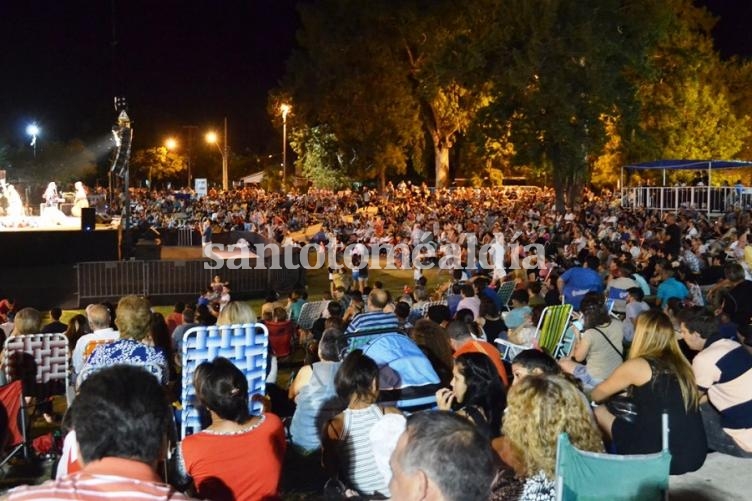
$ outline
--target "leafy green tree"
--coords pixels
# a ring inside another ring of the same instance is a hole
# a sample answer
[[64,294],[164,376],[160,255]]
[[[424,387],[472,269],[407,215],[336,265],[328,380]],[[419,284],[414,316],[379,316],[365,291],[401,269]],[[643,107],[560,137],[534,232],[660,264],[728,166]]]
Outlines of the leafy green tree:
[[[743,61],[733,58],[725,64],[725,74],[727,79],[728,91],[728,97],[733,110],[736,117],[743,118],[749,125],[749,121],[752,116],[752,84],[752,60]],[[748,136],[737,156],[739,158],[747,160],[752,158],[752,142]]]
[[298,113],[310,127],[326,124],[345,150],[354,151],[356,159],[348,173],[355,177],[378,178],[383,187],[387,173],[403,173],[410,162],[418,172],[424,172],[423,151],[428,142],[432,145],[436,186],[447,186],[450,172],[450,154],[459,134],[466,130],[483,101],[486,90],[482,70],[486,64],[482,43],[485,33],[492,28],[486,8],[500,5],[496,0],[472,0],[468,2],[406,0],[399,2],[376,0],[364,7],[362,2],[354,0],[324,0],[300,7],[303,28],[299,36],[301,50],[295,53],[288,63],[288,75],[285,85],[293,99]]
[[171,151],[163,146],[137,150],[133,155],[131,159],[131,170],[136,174],[146,178],[150,187],[152,186],[152,180],[162,181],[175,180],[187,169],[187,164],[184,156],[176,152]]
[[335,135],[324,126],[296,129],[291,135],[290,145],[297,155],[297,166],[302,175],[312,182],[314,187],[335,190],[344,186],[350,181],[344,173],[348,170],[345,164],[347,161],[344,154],[338,150],[338,143]]
[[[749,91],[746,98],[742,92],[735,102],[729,83],[736,78],[735,89],[741,88],[739,79],[750,75],[750,70],[732,63],[724,65],[714,49],[710,31],[715,21],[706,10],[694,6],[690,0],[672,0],[670,3],[675,13],[670,27],[650,55],[648,76],[639,80],[637,97],[641,105],[639,125],[634,141],[627,143],[629,157],[639,159],[672,158],[702,159],[707,158],[734,158],[741,150],[750,133],[750,118],[744,116],[744,99],[750,100]],[[734,103],[742,113],[737,115]]]
[[638,72],[644,66],[644,55],[662,29],[668,14],[659,2],[619,0],[505,0],[505,27],[491,34],[495,39],[489,42],[495,49],[493,80],[494,100],[480,114],[490,136],[501,136],[508,130],[516,152],[515,159],[518,164],[538,165],[550,173],[557,195],[557,208],[575,204],[588,177],[589,163],[601,151],[606,139],[605,126],[599,117],[617,107],[626,118],[631,116],[634,89],[627,76],[629,71]]

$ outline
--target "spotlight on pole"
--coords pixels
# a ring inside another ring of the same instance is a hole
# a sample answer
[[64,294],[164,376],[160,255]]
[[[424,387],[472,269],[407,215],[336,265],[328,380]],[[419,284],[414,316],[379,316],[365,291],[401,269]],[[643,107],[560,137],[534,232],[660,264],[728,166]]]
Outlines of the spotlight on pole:
[[36,149],[37,137],[40,133],[40,129],[36,123],[31,123],[26,128],[26,132],[31,138],[30,146],[32,146],[34,150],[34,156],[36,156]]

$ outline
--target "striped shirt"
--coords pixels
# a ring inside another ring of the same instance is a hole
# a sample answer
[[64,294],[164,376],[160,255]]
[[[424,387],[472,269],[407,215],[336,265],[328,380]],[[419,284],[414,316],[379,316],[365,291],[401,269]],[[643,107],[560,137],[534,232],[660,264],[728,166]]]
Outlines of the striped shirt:
[[8,499],[12,501],[33,500],[37,501],[56,500],[77,500],[88,501],[111,500],[170,500],[181,501],[193,499],[185,496],[167,484],[162,483],[152,468],[146,464],[138,461],[109,457],[90,463],[81,471],[68,476],[62,479],[49,481],[37,486],[23,486],[15,488],[8,493]]
[[378,492],[388,497],[390,496],[387,483],[381,473],[375,460],[369,434],[371,429],[383,416],[381,408],[375,403],[363,409],[345,409],[343,429],[340,439],[338,452],[341,464],[346,471],[341,471],[347,485],[357,491],[362,495],[369,496]]
[[351,334],[357,332],[379,330],[393,328],[398,330],[399,324],[398,319],[394,313],[388,313],[381,311],[375,311],[362,313],[354,317],[346,329],[346,333]]
[[752,452],[752,356],[739,342],[729,339],[718,339],[710,344],[695,356],[692,364],[697,383],[700,388],[707,391],[709,402],[720,412],[722,429],[745,451]]

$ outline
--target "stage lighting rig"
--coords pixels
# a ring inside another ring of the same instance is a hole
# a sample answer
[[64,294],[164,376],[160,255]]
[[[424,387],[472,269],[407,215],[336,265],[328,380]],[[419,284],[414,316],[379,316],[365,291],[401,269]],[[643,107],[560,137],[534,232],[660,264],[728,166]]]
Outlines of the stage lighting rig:
[[131,147],[133,132],[130,119],[127,113],[127,103],[124,97],[115,97],[115,108],[117,115],[117,125],[113,126],[112,131],[117,150],[112,166],[110,171],[121,177],[125,177],[128,170],[131,151]]

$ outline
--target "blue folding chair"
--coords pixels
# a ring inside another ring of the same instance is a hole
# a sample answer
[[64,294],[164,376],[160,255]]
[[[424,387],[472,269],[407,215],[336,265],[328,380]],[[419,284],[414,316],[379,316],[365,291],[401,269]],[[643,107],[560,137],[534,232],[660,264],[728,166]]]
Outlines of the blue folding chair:
[[263,402],[257,397],[265,395],[266,371],[268,360],[268,329],[261,323],[249,323],[240,325],[225,326],[200,326],[189,329],[184,335],[181,354],[182,362],[182,382],[181,439],[202,429],[201,417],[196,406],[196,398],[193,379],[196,368],[200,363],[220,357],[226,358],[242,371],[248,382],[250,409],[253,414],[259,415],[263,409]]

